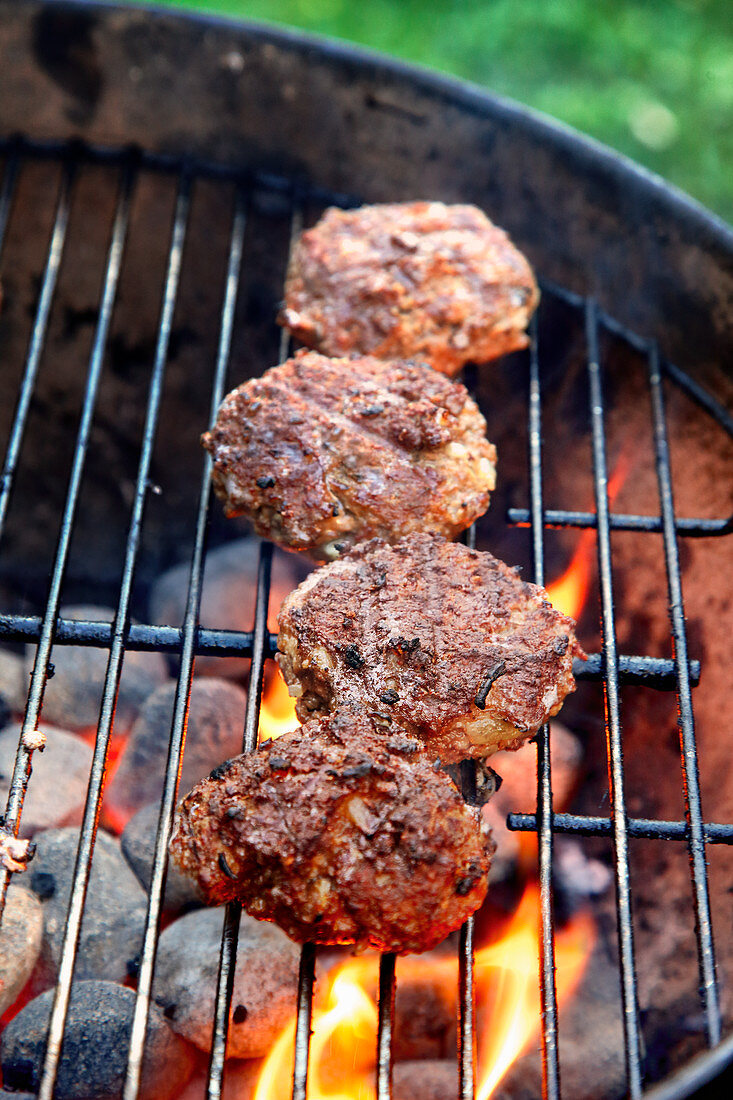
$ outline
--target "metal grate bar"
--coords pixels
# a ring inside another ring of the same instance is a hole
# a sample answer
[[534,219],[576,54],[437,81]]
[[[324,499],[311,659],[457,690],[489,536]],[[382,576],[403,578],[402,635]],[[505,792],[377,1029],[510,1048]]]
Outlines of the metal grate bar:
[[[686,821],[668,821],[656,819],[627,818],[627,835],[632,838],[671,840],[687,840],[690,834],[689,826]],[[561,813],[553,815],[552,826],[555,832],[594,837],[613,836],[613,820],[609,818]],[[733,824],[703,823],[702,828],[706,843],[733,844]],[[512,813],[507,816],[507,824],[510,829],[516,831],[537,831],[537,819],[535,814]]]
[[[237,959],[241,905],[231,904],[226,906],[225,919],[222,930],[214,1021],[214,1034],[211,1041],[207,1097],[216,1098],[221,1097],[221,1083],[227,1050],[227,1035],[229,1027],[229,1012],[234,984],[234,969]],[[242,264],[245,222],[247,222],[247,200],[243,190],[239,190],[232,232],[225,298],[223,302],[216,376],[209,415],[209,425],[213,426],[225,391],[226,372],[229,360]],[[270,590],[270,568],[271,554],[261,554],[258,569],[258,589],[255,596],[255,629],[254,650],[260,654],[252,671],[256,684],[262,684],[263,665],[260,639],[267,626],[267,606]],[[259,692],[249,692],[244,721],[244,738],[247,745],[249,727],[258,724],[259,716]],[[201,487],[201,498],[211,497],[207,490],[207,478],[210,474],[211,462],[207,455],[206,469]]]
[[[19,395],[0,482],[0,536],[4,527],[9,501],[36,378],[45,341],[49,318],[64,248],[69,217],[70,202],[75,173],[74,164],[66,163],[61,180],[53,228],[51,235],[36,314],[30,340],[23,377],[20,384]],[[6,218],[8,211],[6,206],[3,211]]]
[[[125,1100],[135,1100],[139,1087],[145,1034],[165,870],[165,860],[183,742],[185,720],[193,659],[189,640],[194,631],[198,608],[203,537],[198,530],[183,628],[181,666],[175,701],[172,729],[151,879],[137,994],[132,1026],[126,1078],[123,1093]],[[191,197],[191,180],[184,174],[179,183],[165,278],[161,311],[153,367],[153,379],[160,385],[166,367],[170,337],[182,265],[183,251]]]
[[606,676],[604,683],[608,759],[613,828],[624,1035],[628,1091],[633,1100],[641,1095],[641,1046],[638,1018],[627,835],[617,649],[614,609],[605,436],[604,411],[598,337],[598,323],[595,304],[589,299],[586,308],[586,329],[594,484],[598,522],[598,563],[601,593],[601,625]]
[[[475,1011],[474,948],[475,919],[472,914],[460,929],[458,949],[458,998],[459,1008],[458,1051],[458,1072],[459,1100],[474,1100],[476,1084],[477,1050]],[[465,760],[460,763],[460,777],[462,798],[469,804],[475,804],[477,791],[476,763],[472,760]],[[476,525],[472,524],[464,534],[464,540],[469,549],[476,550]],[[466,386],[471,390],[475,390],[475,376],[465,376]]]
[[[674,524],[677,534],[686,537],[712,537],[730,534],[733,530],[733,516],[721,519],[687,518],[676,519]],[[559,529],[571,527],[576,528],[597,528],[597,516],[592,512],[564,510],[546,510],[543,514],[544,526]],[[609,529],[653,533],[663,532],[663,517],[644,516],[625,514],[609,514]],[[509,508],[507,512],[507,521],[511,524],[519,526],[530,526],[531,514],[529,509]]]
[[[3,828],[17,836],[23,803],[30,775],[33,752],[41,743],[36,735],[48,671],[54,631],[83,470],[90,438],[92,421],[102,367],[107,318],[104,330],[100,324],[90,361],[81,415],[45,613],[42,624],[32,673],[28,699],[11,781]],[[68,167],[64,174],[46,271],[49,279],[44,278],[44,290],[48,287],[47,302],[40,307],[36,322],[41,321],[42,333],[38,333],[38,323],[34,328],[29,359],[38,363],[68,223],[69,196],[73,178],[73,170]],[[0,919],[3,912],[11,873],[5,870],[0,887]]]
[[313,991],[315,976],[316,949],[314,944],[307,943],[302,946],[299,972],[294,1057],[293,1086],[292,1094],[293,1100],[306,1100],[309,1062]]
[[[221,1095],[221,1091],[229,1023],[229,1014],[238,941],[238,931],[241,915],[241,904],[233,902],[227,905],[220,953],[220,965],[215,1006],[214,1025],[207,1091],[207,1099],[216,1100]],[[255,608],[254,640],[243,736],[243,752],[250,753],[256,750],[265,660],[266,656],[264,642],[266,636],[272,561],[272,543],[263,543],[260,548]]]
[[[227,905],[220,951],[217,987],[207,1089],[207,1100],[218,1100],[221,1096],[238,941],[238,933],[241,917],[241,905],[233,902]],[[243,753],[256,751],[265,661],[272,651],[267,625],[273,545],[266,543],[261,546],[258,570],[254,628],[252,636],[250,677],[243,737]],[[302,1078],[302,1090],[305,1097],[309,1046],[312,992],[315,969],[315,953],[312,945],[304,945],[301,954],[298,999],[298,1023],[296,1027],[296,1073],[294,1077],[294,1093],[296,1088],[296,1078]],[[291,217],[290,238],[291,245],[302,224],[301,209],[294,209]],[[280,333],[279,355],[281,360],[287,356],[289,336],[284,328]],[[223,391],[211,412],[212,425],[223,396]]]
[[[237,184],[251,191],[258,187],[290,197],[293,193],[293,179],[277,173],[251,169],[242,164],[231,165],[188,156],[156,152],[136,147],[135,152],[141,169],[167,174],[177,177],[183,174],[192,180],[200,178]],[[25,136],[13,135],[0,139],[0,154],[14,152],[39,160],[73,159],[77,163],[97,164],[109,166],[123,166],[130,158],[130,147],[111,147],[78,141],[31,139]],[[297,182],[300,196],[320,205],[356,206],[363,202],[361,198],[345,192],[330,190],[302,179]]]
[[[553,804],[551,776],[550,728],[547,723],[539,731],[537,737],[537,814],[538,856],[540,887],[540,967],[541,1021],[543,1076],[543,1097],[547,1100],[558,1100],[561,1092],[558,1041],[557,995],[555,977],[555,952],[552,883],[553,839],[552,826]],[[534,578],[536,584],[544,585],[544,562],[541,393],[538,351],[539,341],[536,316],[532,321],[530,337],[528,428],[531,520]]]
[[383,953],[380,958],[379,979],[377,1065],[376,1094],[377,1100],[390,1100],[392,1093],[392,1041],[394,1018],[395,992],[395,968],[396,956],[392,953]]
[[700,992],[705,1014],[707,1036],[710,1046],[719,1043],[721,1035],[721,1019],[715,967],[715,959],[709,897],[697,751],[688,664],[688,656],[679,555],[674,522],[674,503],[663,388],[658,354],[655,346],[650,353],[648,367],[651,398],[656,465],[661,508],[664,524],[664,544],[669,596],[669,611],[678,684],[678,722],[683,771],[690,864],[694,896],[701,985]]
[[[475,1094],[477,1045],[475,1017],[474,944],[475,920],[472,914],[460,929],[458,952],[458,992],[459,1014],[458,1053],[459,1100],[472,1100]],[[477,784],[475,761],[465,760],[460,763],[461,792],[465,802],[475,805]],[[467,543],[475,549],[475,526],[471,526],[467,535]]]
[[[676,685],[675,666],[673,660],[635,655],[620,655],[618,659],[619,682],[641,685],[660,690],[673,690]],[[194,642],[195,654],[252,657],[253,635],[251,631],[218,630],[199,628]],[[125,640],[126,650],[180,653],[183,634],[182,628],[134,623],[129,626]],[[113,633],[113,626],[107,622],[57,619],[53,643],[109,648]],[[0,641],[33,641],[39,638],[42,626],[42,618],[35,616],[0,615]],[[600,682],[604,675],[604,654],[589,654],[587,661],[576,660],[573,665],[573,673],[576,680]],[[690,683],[693,687],[699,684],[701,669],[700,661],[689,660]],[[276,634],[268,634],[264,655],[272,657],[277,651]]]
[[[115,621],[95,746],[64,934],[58,981],[51,1015],[39,1096],[41,1100],[51,1100],[61,1048],[98,820],[99,808],[124,650],[124,637],[129,619],[129,603],[133,570],[139,544],[139,531],[149,463],[149,446],[146,463],[142,458],[135,503],[135,510],[128,540],[119,605]],[[129,168],[123,172],[106,269],[98,322],[92,352],[92,360],[103,361],[117,289],[128,225],[134,176]]]

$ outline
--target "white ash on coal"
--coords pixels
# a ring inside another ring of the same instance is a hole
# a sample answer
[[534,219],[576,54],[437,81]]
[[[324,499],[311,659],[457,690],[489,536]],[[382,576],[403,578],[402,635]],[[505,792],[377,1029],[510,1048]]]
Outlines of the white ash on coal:
[[[75,972],[76,978],[104,978],[122,982],[134,973],[142,941],[148,898],[124,858],[118,841],[101,830],[97,834],[84,915],[82,922]],[[42,903],[44,923],[41,962],[41,977],[46,985],[57,978],[79,836],[78,828],[67,828],[38,834],[36,853],[28,875],[28,884]]]
[[[127,861],[144,889],[148,891],[151,882],[158,822],[160,807],[159,803],[151,803],[140,810],[130,819],[120,837],[121,849]],[[168,862],[163,904],[166,909],[173,912],[191,908],[202,903],[202,899],[194,880],[180,872],[173,861]]]
[[[213,629],[247,631],[253,628],[259,556],[261,541],[254,537],[246,537],[225,544],[209,552],[205,562],[199,619],[201,626]],[[186,562],[163,573],[152,585],[150,597],[150,622],[162,625],[181,626],[184,617],[191,564]],[[270,630],[277,631],[277,614],[284,597],[302,581],[313,566],[299,557],[275,548],[273,554],[268,623]],[[234,657],[224,658],[202,655],[196,658],[195,674],[199,676],[223,676],[241,680],[248,674],[249,660]]]
[[[76,981],[72,988],[54,1095],[55,1100],[120,1100],[124,1081],[135,1000],[134,991],[107,981]],[[49,1021],[54,993],[49,990],[26,1005],[5,1029],[0,1045],[4,1085],[13,1090],[37,1093],[44,1059]],[[161,1013],[153,1005],[149,1015],[140,1093],[141,1100],[175,1100],[193,1071],[194,1054],[185,1042],[169,1028]]]
[[[81,823],[93,753],[89,745],[77,736],[67,731],[43,724],[38,728],[45,739],[44,750],[34,755],[32,778],[25,797],[20,825],[20,836],[31,838],[37,831]],[[4,804],[7,797],[21,731],[21,723],[13,723],[0,732],[0,799]]]
[[34,894],[20,886],[11,883],[9,888],[0,933],[0,1016],[13,1004],[30,978],[41,950],[43,923],[43,911],[40,903]]
[[[43,716],[48,721],[73,730],[93,729],[97,724],[109,654],[108,649],[63,645],[53,646],[51,657],[52,674],[45,686]],[[165,659],[156,652],[127,651],[124,658],[115,714],[115,733],[124,733],[135,719],[147,697],[169,676]],[[59,613],[61,618],[99,622],[111,622],[115,615],[111,609],[93,605],[63,606]],[[28,645],[26,652],[26,671],[30,676],[36,651],[35,645]]]
[[[253,1058],[265,1055],[283,1027],[291,1017],[296,1002],[300,949],[273,924],[258,921],[243,914],[241,919],[227,1053],[232,1058]],[[205,1052],[210,1048],[219,956],[224,910],[216,907],[189,913],[166,928],[161,935],[157,955],[153,997],[174,1029]]]
[[[163,790],[165,772],[177,684],[172,681],[159,688],[149,697],[133,727],[105,796],[105,811],[114,825],[124,825],[129,817],[147,804],[160,798]],[[186,740],[179,789],[184,794],[221,762],[241,752],[246,702],[246,694],[242,688],[225,680],[209,678],[193,681],[190,698]]]

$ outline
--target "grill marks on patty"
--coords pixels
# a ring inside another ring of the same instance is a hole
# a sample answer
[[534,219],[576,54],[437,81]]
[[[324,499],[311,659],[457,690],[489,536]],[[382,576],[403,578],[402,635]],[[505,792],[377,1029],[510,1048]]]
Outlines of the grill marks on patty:
[[381,361],[373,358],[330,359],[313,352],[303,352],[230,393],[220,408],[215,427],[201,439],[214,458],[213,484],[229,515],[248,514],[258,533],[290,549],[307,550],[315,557],[335,557],[354,542],[376,536],[394,540],[406,532],[425,529],[452,536],[465,529],[486,510],[495,482],[496,449],[485,439],[485,421],[465,389],[419,364]]
[[293,694],[297,694],[296,710],[302,721],[312,714],[329,712],[347,703],[363,706],[383,729],[399,725],[422,740],[429,755],[448,762],[468,757],[484,757],[502,748],[517,748],[560,708],[565,697],[574,687],[572,657],[583,655],[574,633],[574,622],[551,607],[542,588],[521,581],[514,570],[492,556],[425,534],[408,537],[391,546],[378,539],[354,548],[347,557],[317,571],[286,599],[279,616],[278,661]]

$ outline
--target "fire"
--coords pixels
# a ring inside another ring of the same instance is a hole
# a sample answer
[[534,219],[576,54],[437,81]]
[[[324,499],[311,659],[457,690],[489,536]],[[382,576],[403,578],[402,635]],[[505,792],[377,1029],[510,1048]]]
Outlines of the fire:
[[[585,604],[593,580],[596,531],[592,528],[587,528],[582,532],[569,566],[561,576],[546,587],[549,599],[553,606],[562,613],[577,620]],[[609,504],[613,503],[625,481],[629,470],[629,461],[626,455],[622,454],[608,482],[608,494]]]
[[[539,954],[539,888],[534,884],[528,886],[504,936],[497,942],[477,952],[475,970],[479,1009],[479,1085],[476,1100],[488,1100],[512,1064],[538,1033],[540,1021]],[[555,939],[557,999],[560,1004],[569,999],[577,987],[594,942],[594,924],[589,913],[581,913],[564,929],[558,931]]]
[[[540,1026],[539,957],[539,888],[534,884],[528,885],[516,911],[500,939],[475,952],[479,1084],[476,1100],[488,1100],[514,1061],[538,1035]],[[314,1010],[309,1065],[309,1100],[374,1100],[373,1072],[375,1061],[378,1010],[373,996],[378,984],[378,959],[367,955],[344,963],[329,980],[325,1010]],[[556,934],[556,976],[558,1003],[568,1000],[577,986],[594,942],[594,924],[589,914],[580,914]],[[292,1057],[295,1028],[293,1019],[280,1035],[265,1061],[253,1100],[287,1100],[292,1087]],[[438,957],[428,955],[399,958],[396,979],[414,984],[432,982],[440,988],[447,1004],[454,1006],[458,979],[458,965],[455,956]]]
[[269,738],[276,739],[299,726],[299,721],[295,713],[294,699],[289,695],[287,686],[278,668],[270,679],[263,696],[261,705],[259,727],[259,741]]
[[[343,964],[330,979],[325,1010],[314,1010],[309,1059],[309,1100],[374,1100],[376,1090],[368,1077],[374,1063],[378,1015],[375,1001],[367,989],[375,989],[378,983],[378,959],[372,955],[352,959]],[[285,1100],[291,1096],[295,1018],[279,1036],[268,1055],[259,1077],[253,1100]]]
[[551,603],[557,610],[570,617],[577,620],[586,600],[592,582],[595,541],[595,529],[586,529],[582,533],[571,561],[564,573],[555,581],[548,585],[546,590]]

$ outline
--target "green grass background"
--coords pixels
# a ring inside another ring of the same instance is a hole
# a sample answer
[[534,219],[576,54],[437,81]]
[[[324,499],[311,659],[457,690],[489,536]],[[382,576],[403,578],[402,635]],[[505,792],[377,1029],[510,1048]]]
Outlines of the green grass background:
[[728,220],[733,222],[733,0],[615,0],[361,0],[185,0],[151,0],[159,7],[184,7],[232,17],[272,22],[354,42],[473,82],[541,110],[614,147],[673,183]]

